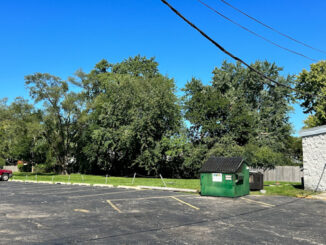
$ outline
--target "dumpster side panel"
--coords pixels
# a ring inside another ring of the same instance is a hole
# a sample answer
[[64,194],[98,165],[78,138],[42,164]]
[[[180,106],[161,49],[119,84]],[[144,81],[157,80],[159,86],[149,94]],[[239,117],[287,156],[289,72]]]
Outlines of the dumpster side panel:
[[222,174],[222,179],[214,178],[213,173],[201,173],[201,195],[208,196],[217,196],[230,197],[234,197],[235,195],[234,176],[234,174]]
[[235,196],[242,196],[247,195],[250,193],[249,176],[249,169],[247,165],[245,164],[244,163],[240,171],[238,172],[241,173],[243,176],[243,181],[239,182],[235,184]]

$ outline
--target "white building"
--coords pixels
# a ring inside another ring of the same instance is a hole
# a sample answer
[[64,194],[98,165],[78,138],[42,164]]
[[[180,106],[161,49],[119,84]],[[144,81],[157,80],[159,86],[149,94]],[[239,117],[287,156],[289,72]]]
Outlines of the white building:
[[298,133],[302,138],[303,153],[304,183],[305,189],[310,190],[322,191],[326,191],[326,125],[322,126],[302,130]]

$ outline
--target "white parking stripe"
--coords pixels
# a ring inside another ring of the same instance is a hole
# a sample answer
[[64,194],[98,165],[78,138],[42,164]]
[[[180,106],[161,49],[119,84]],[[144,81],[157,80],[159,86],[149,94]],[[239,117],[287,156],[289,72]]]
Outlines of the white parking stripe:
[[131,191],[114,192],[105,193],[97,194],[91,194],[87,195],[75,196],[67,197],[71,199],[78,198],[88,197],[99,196],[103,196],[115,194],[127,193],[136,192],[145,191],[143,190],[133,190]]

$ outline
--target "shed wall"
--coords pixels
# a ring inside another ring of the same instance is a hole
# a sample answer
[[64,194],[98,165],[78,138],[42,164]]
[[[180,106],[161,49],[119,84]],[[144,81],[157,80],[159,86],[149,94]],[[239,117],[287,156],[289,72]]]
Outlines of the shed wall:
[[303,153],[304,181],[305,189],[309,190],[326,191],[326,137],[326,133],[314,135],[302,137]]

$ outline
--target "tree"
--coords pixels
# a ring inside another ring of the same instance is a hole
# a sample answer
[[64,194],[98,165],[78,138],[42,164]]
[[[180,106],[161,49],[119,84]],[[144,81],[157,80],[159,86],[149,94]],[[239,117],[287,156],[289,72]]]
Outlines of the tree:
[[[249,69],[244,67],[239,63],[235,64],[224,62],[220,68],[215,68],[213,72],[213,79],[210,85],[203,85],[198,79],[193,79],[187,83],[184,92],[183,101],[185,118],[191,123],[190,132],[191,139],[194,144],[198,144],[202,149],[204,144],[207,148],[206,152],[202,156],[202,163],[209,155],[234,156],[245,155],[245,152],[249,150],[248,145],[254,145],[257,152],[250,158],[252,163],[260,161],[259,165],[269,167],[288,160],[279,156],[286,156],[286,145],[291,133],[291,127],[288,114],[291,109],[289,103],[293,101],[293,96],[289,90],[283,87],[264,83],[261,77]],[[285,77],[280,76],[279,73],[282,69],[273,64],[266,62],[257,62],[251,65],[272,79],[289,86],[293,85],[293,77],[289,76]],[[267,161],[269,154],[273,162]]]
[[180,123],[180,111],[175,94],[175,86],[173,80],[158,73],[157,64],[153,59],[147,59],[143,57],[137,56],[116,64],[111,64],[103,59],[89,74],[80,73],[81,83],[84,89],[84,93],[88,101],[88,109],[87,132],[84,136],[85,147],[83,149],[91,168],[121,175],[129,173],[132,169],[152,174],[157,174],[161,157],[160,152],[160,142],[163,137],[178,130]]
[[35,103],[43,102],[44,111],[43,120],[43,128],[44,126],[43,136],[50,150],[47,155],[47,162],[55,165],[58,171],[63,173],[67,173],[70,165],[75,160],[75,143],[74,138],[77,132],[76,127],[80,112],[79,95],[69,91],[68,83],[55,76],[45,73],[34,73],[36,74],[26,76],[25,78],[26,84],[30,91],[30,96],[34,99]]
[[297,76],[297,80],[296,89],[303,92],[297,93],[297,98],[302,101],[301,105],[304,109],[304,113],[310,113],[310,114],[305,122],[305,126],[309,128],[310,127],[320,126],[326,124],[326,61],[321,61],[310,65],[310,71],[304,70]]
[[0,148],[0,157],[11,161],[23,160],[32,164],[44,161],[45,151],[41,146],[41,137],[42,127],[41,123],[42,113],[34,109],[33,105],[29,104],[28,101],[18,96],[8,107],[6,100],[2,100],[0,107],[0,133],[1,137]]

